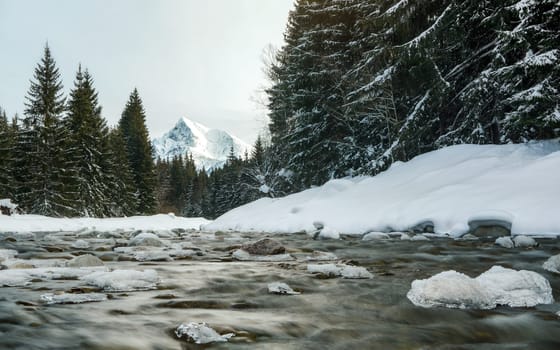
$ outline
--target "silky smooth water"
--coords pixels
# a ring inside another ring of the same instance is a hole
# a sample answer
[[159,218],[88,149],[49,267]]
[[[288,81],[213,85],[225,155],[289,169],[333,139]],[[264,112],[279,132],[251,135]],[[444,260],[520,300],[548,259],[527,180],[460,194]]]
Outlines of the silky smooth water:
[[[549,256],[560,253],[560,246],[557,239],[540,239],[540,247],[533,249],[508,249],[497,247],[492,242],[433,238],[429,241],[402,241],[398,239],[366,242],[350,237],[337,241],[317,241],[301,234],[269,236],[280,241],[297,260],[288,262],[239,262],[231,260],[231,251],[240,244],[267,236],[260,234],[195,234],[167,239],[172,242],[188,241],[206,253],[188,260],[149,262],[125,261],[111,250],[118,241],[91,239],[91,249],[75,249],[64,243],[72,240],[72,233],[22,235],[5,241],[7,234],[0,235],[0,248],[18,249],[21,256],[31,259],[63,259],[88,252],[111,260],[105,264],[112,269],[156,269],[162,281],[156,290],[109,294],[109,301],[82,304],[44,305],[39,300],[42,293],[62,291],[91,291],[79,280],[34,281],[29,287],[0,287],[0,349],[282,349],[560,349],[560,303],[530,308],[501,307],[491,310],[427,309],[415,306],[405,297],[413,280],[428,277],[445,270],[454,270],[475,276],[495,265],[539,272],[551,282],[555,299],[560,299],[560,276],[543,271],[542,264]],[[338,256],[338,262],[363,266],[375,275],[367,280],[323,279],[307,273],[305,257],[314,251],[332,252]],[[222,333],[233,332],[237,334],[227,343],[196,345],[176,338],[173,331],[180,323],[205,322]],[[302,294],[294,296],[273,295],[267,292],[267,283],[283,281]]]

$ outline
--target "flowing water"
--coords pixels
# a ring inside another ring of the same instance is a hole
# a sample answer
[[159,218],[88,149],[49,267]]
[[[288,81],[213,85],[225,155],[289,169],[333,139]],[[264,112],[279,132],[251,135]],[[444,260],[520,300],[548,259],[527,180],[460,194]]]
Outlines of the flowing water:
[[[0,287],[0,349],[299,349],[560,349],[560,303],[530,308],[501,307],[491,311],[415,307],[406,297],[412,281],[451,269],[475,276],[495,265],[539,272],[551,282],[555,299],[560,300],[560,276],[543,271],[542,264],[549,256],[560,253],[560,246],[557,239],[541,239],[539,248],[532,249],[504,249],[482,240],[456,240],[445,238],[432,238],[428,241],[403,241],[396,239],[366,242],[350,237],[340,240],[313,240],[305,235],[274,235],[297,260],[280,262],[238,262],[231,259],[231,251],[243,243],[261,238],[266,235],[232,233],[222,234],[189,233],[166,239],[167,242],[185,242],[201,251],[189,259],[155,262],[138,262],[114,252],[113,247],[124,243],[118,239],[89,238],[90,249],[72,249],[73,233],[18,235],[0,234],[0,248],[15,249],[32,264],[42,261],[56,264],[77,255],[89,252],[103,258],[107,267],[114,269],[155,269],[162,281],[155,290],[107,293],[110,300],[80,304],[46,305],[40,302],[40,295],[49,292],[79,292],[95,290],[79,280],[34,280],[26,287]],[[332,252],[339,258],[335,262],[363,266],[375,275],[372,279],[319,278],[307,272],[307,258],[314,251]],[[237,335],[227,343],[196,345],[175,337],[174,330],[180,323],[205,322],[221,333],[233,332]],[[267,284],[278,281],[286,283],[302,294],[293,296],[268,294]]]

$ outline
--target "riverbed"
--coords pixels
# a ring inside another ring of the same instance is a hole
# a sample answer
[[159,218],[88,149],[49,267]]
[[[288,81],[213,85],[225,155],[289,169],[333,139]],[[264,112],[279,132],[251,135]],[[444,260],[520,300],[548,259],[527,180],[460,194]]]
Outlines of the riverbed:
[[[389,239],[365,241],[355,237],[344,237],[340,240],[314,240],[305,234],[277,235],[238,233],[209,233],[194,231],[168,231],[158,235],[164,247],[134,248],[138,250],[166,252],[169,247],[180,248],[190,253],[154,259],[162,261],[137,261],[125,247],[135,232],[81,232],[16,234],[0,233],[0,248],[17,250],[18,267],[45,266],[61,266],[77,255],[92,254],[102,259],[106,269],[155,270],[160,278],[155,289],[131,291],[109,291],[85,283],[79,278],[35,278],[23,286],[0,288],[0,349],[312,349],[560,349],[560,306],[559,302],[528,308],[499,307],[492,310],[424,308],[413,305],[406,297],[413,280],[426,278],[446,270],[455,270],[474,277],[496,265],[538,272],[550,281],[555,300],[560,300],[560,277],[544,270],[541,265],[550,256],[560,253],[560,246],[555,238],[538,239],[539,247],[509,249],[496,246],[492,240],[472,239],[465,240],[431,236],[423,241],[401,240],[398,234]],[[236,261],[231,254],[243,244],[263,238],[269,237],[279,241],[294,259],[284,261]],[[178,325],[190,322],[205,322],[220,333],[235,333],[229,342],[199,345],[177,338],[174,332]],[[361,279],[329,278],[309,273],[306,266],[311,263],[335,263],[365,267],[374,277]],[[76,294],[93,292],[105,294],[108,300],[77,304],[48,304],[41,300],[42,294],[63,292]],[[273,282],[285,282],[300,295],[277,295],[268,292],[267,285]],[[322,255],[316,252],[333,253],[336,257]],[[325,261],[312,261],[319,256],[323,256]],[[77,238],[86,243],[76,245]]]

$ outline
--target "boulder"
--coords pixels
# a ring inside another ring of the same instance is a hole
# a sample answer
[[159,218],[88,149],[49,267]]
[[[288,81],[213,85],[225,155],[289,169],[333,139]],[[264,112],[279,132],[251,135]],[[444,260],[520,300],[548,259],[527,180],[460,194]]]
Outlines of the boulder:
[[503,219],[497,219],[499,218],[492,219],[472,219],[468,221],[469,229],[469,233],[470,233],[478,237],[489,237],[511,236],[511,229],[512,225],[510,221]]
[[241,249],[247,252],[252,255],[270,255],[281,254],[285,253],[286,249],[281,243],[275,240],[269,238],[265,238],[255,242],[242,245]]
[[104,264],[102,260],[97,257],[90,254],[84,254],[86,255],[81,255],[76,257],[71,260],[66,262],[66,266],[69,267],[84,267],[99,266],[103,266]]
[[415,233],[434,233],[434,229],[435,227],[434,223],[430,220],[426,220],[419,223],[411,227],[410,230],[411,231]]

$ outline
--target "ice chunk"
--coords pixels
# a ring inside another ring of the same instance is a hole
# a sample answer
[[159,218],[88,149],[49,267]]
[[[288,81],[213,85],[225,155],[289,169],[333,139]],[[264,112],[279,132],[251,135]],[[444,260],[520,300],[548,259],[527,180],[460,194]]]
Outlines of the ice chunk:
[[336,277],[340,276],[341,272],[339,267],[337,265],[333,264],[308,264],[307,266],[307,270],[309,273],[323,275],[329,277]]
[[497,305],[507,305],[513,307],[532,307],[541,304],[549,304],[553,302],[552,290],[548,281],[544,277],[533,271],[522,270],[518,271],[500,266],[494,266],[475,279],[490,291],[494,300]]
[[372,232],[365,234],[362,239],[365,241],[374,240],[379,240],[388,239],[390,238],[388,234],[380,232]]
[[160,247],[164,245],[162,241],[160,240],[158,236],[152,233],[141,233],[135,236],[136,237],[131,238],[128,244],[130,246],[151,246]]
[[412,282],[411,290],[407,294],[408,299],[418,306],[427,307],[490,309],[494,308],[498,305],[506,305],[512,307],[530,307],[540,304],[549,304],[553,302],[552,291],[549,283],[545,278],[534,272],[522,270],[518,271],[499,266],[495,266],[476,278],[471,278],[464,274],[454,271],[446,271],[435,275],[425,280],[416,280]]
[[193,342],[197,344],[206,344],[216,342],[226,342],[235,335],[232,333],[221,335],[211,328],[205,323],[195,323],[191,322],[187,324],[180,324],[175,331],[176,336],[179,338],[186,336],[188,340]]
[[93,285],[108,291],[130,291],[155,289],[159,281],[157,271],[150,269],[142,271],[132,270],[117,270],[109,272],[95,272],[80,278],[89,285]]
[[536,247],[538,244],[533,238],[526,236],[518,235],[513,238],[513,242],[515,246],[515,247],[524,248]]
[[495,244],[500,246],[504,248],[514,248],[514,242],[512,241],[510,237],[504,236],[502,237],[500,237],[495,240]]
[[289,254],[285,254],[263,255],[254,255],[249,253],[242,249],[238,249],[232,253],[232,257],[237,260],[242,261],[260,261],[264,262],[285,261],[290,261],[295,259]]
[[477,281],[464,274],[452,270],[439,273],[427,279],[421,280],[416,280],[412,282],[411,289],[407,294],[407,298],[416,305],[428,308],[433,307],[462,308],[491,309],[496,306],[487,290]]
[[285,283],[279,282],[268,283],[268,289],[269,293],[278,294],[295,295],[299,295],[300,293],[299,292],[295,292],[292,288]]
[[543,268],[548,271],[555,273],[560,274],[560,254],[559,254],[549,258],[543,265]]
[[138,261],[172,261],[173,259],[168,252],[162,251],[157,251],[150,250],[146,251],[138,251],[134,252],[134,258]]
[[307,256],[305,260],[312,261],[326,261],[337,260],[338,258],[335,254],[330,252],[314,251],[311,256]]
[[353,266],[343,265],[342,264],[340,273],[343,278],[352,279],[368,279],[373,278],[373,275],[363,267]]
[[11,259],[13,259],[18,253],[16,250],[8,249],[0,249],[0,262]]
[[90,245],[87,241],[80,239],[78,240],[77,240],[71,244],[71,247],[78,249],[87,249],[91,246]]
[[320,275],[327,277],[341,277],[349,279],[366,279],[374,277],[366,268],[353,266],[341,264],[340,265],[330,264],[307,264],[307,272]]
[[0,286],[25,286],[31,283],[31,280],[36,279],[54,280],[71,279],[77,279],[92,273],[92,272],[99,271],[99,268],[88,268],[90,269],[80,268],[54,267],[51,268],[43,267],[41,268],[36,268],[8,270],[0,270]]
[[47,304],[71,304],[91,302],[98,302],[107,300],[106,294],[98,293],[86,293],[80,294],[64,293],[58,294],[48,293],[40,296],[41,301]]

